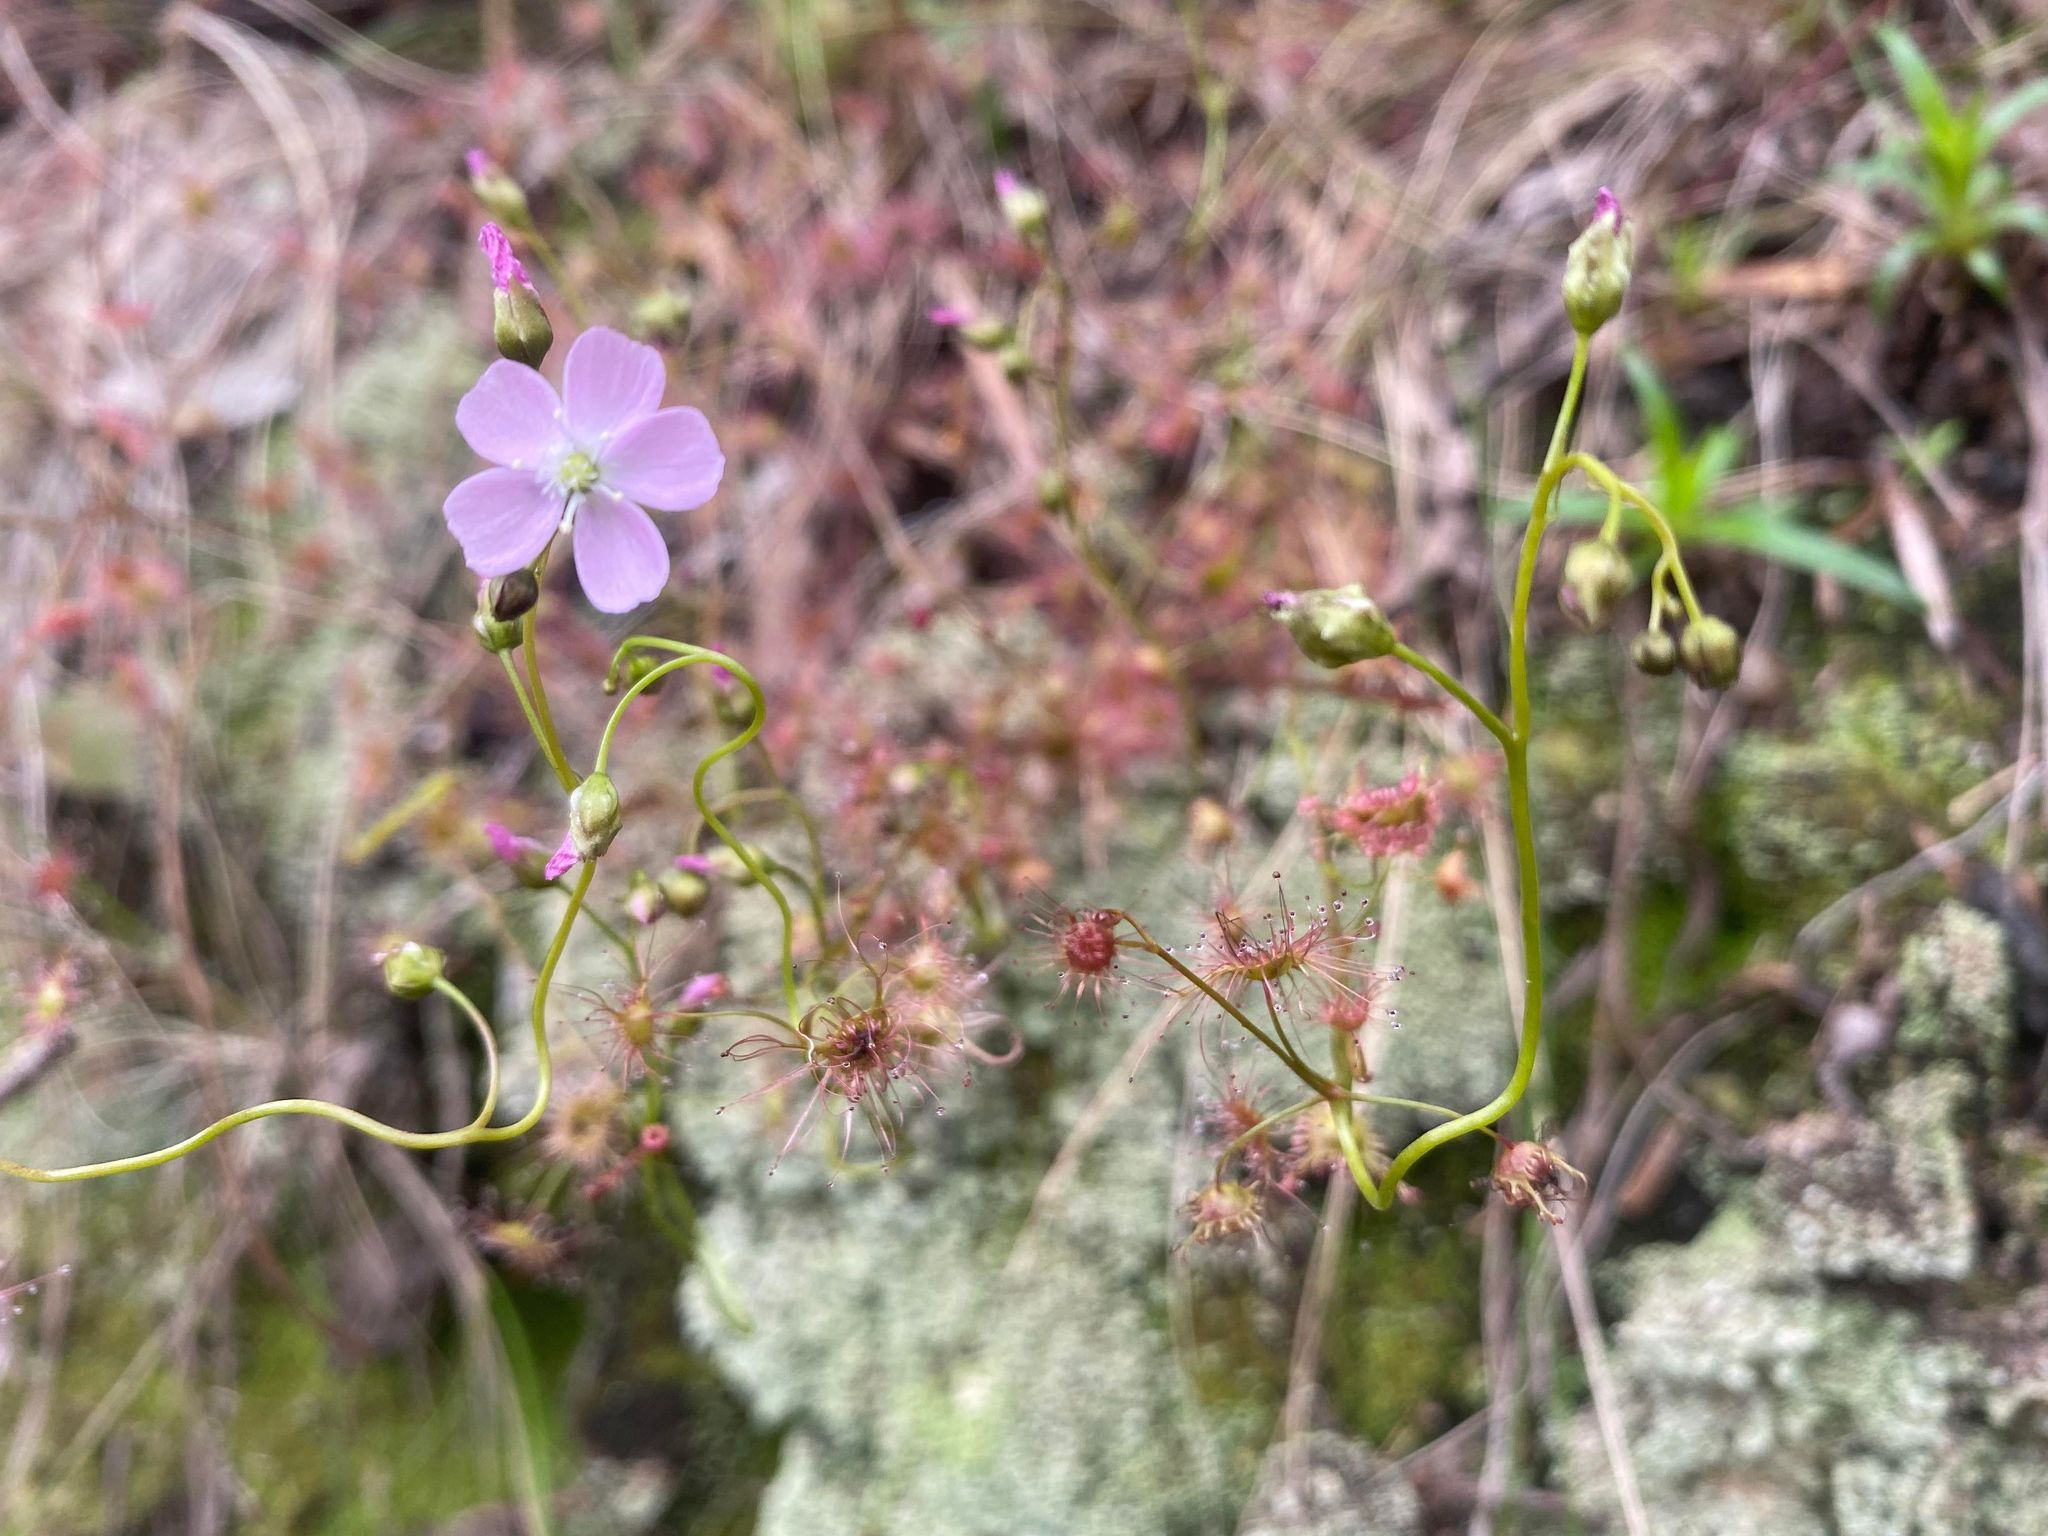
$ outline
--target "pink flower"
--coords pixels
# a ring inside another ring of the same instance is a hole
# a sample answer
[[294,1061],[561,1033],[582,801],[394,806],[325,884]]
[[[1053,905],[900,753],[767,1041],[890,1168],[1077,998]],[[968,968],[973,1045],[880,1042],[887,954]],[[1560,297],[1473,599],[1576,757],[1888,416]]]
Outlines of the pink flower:
[[560,397],[538,370],[504,359],[492,363],[457,406],[456,425],[472,449],[496,466],[460,482],[444,501],[444,516],[472,571],[487,578],[531,566],[558,533],[572,530],[576,570],[587,597],[601,611],[620,614],[655,598],[666,583],[671,561],[661,533],[642,507],[679,511],[701,506],[717,490],[725,462],[704,414],[694,408],[659,409],[665,381],[661,354],[608,328],[585,332],[568,351]]
[[547,847],[535,839],[518,834],[500,823],[486,822],[483,830],[494,856],[511,870],[522,885],[535,889],[543,888],[555,878],[544,870],[549,853]]
[[1618,199],[1609,187],[1602,186],[1597,191],[1593,215],[1594,222],[1603,218],[1608,219],[1612,227],[1617,233],[1621,230],[1624,220],[1623,212]]
[[533,853],[542,851],[543,845],[533,839],[516,834],[504,825],[493,821],[485,823],[483,830],[495,856],[505,864],[517,866]]
[[1327,806],[1310,798],[1302,803],[1302,813],[1319,821],[1327,834],[1350,838],[1368,858],[1386,858],[1403,853],[1418,853],[1427,849],[1434,836],[1441,814],[1437,785],[1423,782],[1419,774],[1411,769],[1398,784],[1355,788],[1335,804]]
[[510,239],[496,222],[485,222],[479,230],[478,243],[490,261],[494,286],[500,291],[508,291],[514,282],[530,289],[532,285],[525,269],[514,253]]
[[685,985],[678,997],[676,1007],[683,1012],[699,1011],[706,1003],[728,996],[728,985],[722,973],[700,973]]
[[496,167],[489,155],[480,147],[472,147],[465,152],[465,167],[472,180],[481,180],[495,171]]
[[674,866],[677,870],[702,875],[709,875],[716,867],[712,860],[706,856],[695,854],[686,854],[674,857]]
[[939,306],[931,309],[928,316],[931,323],[937,327],[950,329],[965,326],[971,318],[967,312],[955,306]]

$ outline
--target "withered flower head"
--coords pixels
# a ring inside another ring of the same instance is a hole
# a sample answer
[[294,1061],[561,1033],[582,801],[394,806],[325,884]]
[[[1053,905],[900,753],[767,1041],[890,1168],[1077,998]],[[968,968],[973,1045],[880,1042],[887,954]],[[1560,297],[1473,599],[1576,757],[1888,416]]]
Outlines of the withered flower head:
[[1557,1207],[1567,1197],[1572,1179],[1584,1186],[1586,1177],[1549,1146],[1536,1140],[1516,1141],[1502,1139],[1489,1183],[1512,1208],[1533,1210],[1553,1225],[1562,1224],[1563,1214]]
[[1205,1244],[1240,1238],[1256,1231],[1260,1217],[1259,1196],[1250,1186],[1234,1181],[1216,1181],[1196,1192],[1185,1204],[1191,1223],[1190,1237],[1195,1243]]

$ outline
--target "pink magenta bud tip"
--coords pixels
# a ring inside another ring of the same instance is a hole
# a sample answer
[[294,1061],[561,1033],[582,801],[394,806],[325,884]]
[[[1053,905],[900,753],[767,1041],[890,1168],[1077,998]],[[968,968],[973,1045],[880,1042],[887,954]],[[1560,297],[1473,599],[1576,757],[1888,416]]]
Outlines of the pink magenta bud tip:
[[530,288],[531,284],[525,269],[514,253],[510,239],[496,222],[485,222],[479,230],[478,244],[490,261],[493,285],[501,292],[508,291],[514,283]]

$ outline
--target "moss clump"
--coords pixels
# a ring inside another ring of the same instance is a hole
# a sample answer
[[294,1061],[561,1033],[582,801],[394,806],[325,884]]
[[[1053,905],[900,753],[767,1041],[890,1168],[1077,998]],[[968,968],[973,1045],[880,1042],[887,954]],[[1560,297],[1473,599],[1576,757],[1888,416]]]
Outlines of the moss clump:
[[1995,920],[1959,902],[1944,902],[1929,923],[1905,945],[1898,972],[1901,1002],[1897,1049],[1919,1060],[1953,1059],[1973,1064],[1995,1083],[2006,1074],[2013,1036],[2012,980],[2003,932]]
[[1451,1420],[1483,1402],[1484,1386],[1476,1326],[1479,1310],[1477,1275],[1466,1239],[1439,1217],[1427,1221],[1379,1218],[1346,1257],[1325,1324],[1325,1377],[1335,1410],[1346,1426],[1375,1444],[1415,1443],[1427,1436],[1418,1414],[1428,1412]]
[[1912,852],[1915,825],[1944,825],[1947,802],[1987,772],[1992,760],[1980,739],[1990,725],[1982,703],[1965,698],[1952,676],[1924,665],[1902,676],[1891,668],[1871,670],[1818,697],[1799,715],[1816,723],[1799,737],[1749,730],[1734,740],[1725,759],[1719,821],[1733,858],[1744,875],[1784,896],[1787,889],[1827,894],[1896,863]]

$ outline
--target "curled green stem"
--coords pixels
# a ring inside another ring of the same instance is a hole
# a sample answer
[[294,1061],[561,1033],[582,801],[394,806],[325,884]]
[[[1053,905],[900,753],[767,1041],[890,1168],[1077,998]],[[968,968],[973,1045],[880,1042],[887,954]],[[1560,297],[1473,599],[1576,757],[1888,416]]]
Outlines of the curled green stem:
[[[392,1145],[415,1151],[438,1150],[495,1138],[488,1124],[496,1108],[500,1084],[500,1060],[495,1037],[478,1008],[445,976],[435,981],[435,989],[453,1002],[474,1027],[486,1060],[486,1086],[479,1110],[469,1124],[452,1131],[416,1132],[394,1127],[348,1107],[313,1098],[287,1098],[268,1101],[230,1113],[184,1139],[153,1151],[109,1160],[52,1169],[37,1168],[0,1158],[0,1173],[29,1182],[46,1183],[79,1182],[162,1166],[192,1153],[233,1130],[256,1121],[286,1115],[301,1115],[327,1119]],[[546,990],[544,981],[535,1006]]]
[[[1697,620],[1702,613],[1684,566],[1678,539],[1667,518],[1647,495],[1615,474],[1605,463],[1590,454],[1578,452],[1564,458],[1546,472],[1538,487],[1538,501],[1545,502],[1564,476],[1576,468],[1608,493],[1610,500],[1609,528],[1616,524],[1619,505],[1624,502],[1635,507],[1652,529],[1662,551],[1661,560],[1667,566],[1689,619]],[[1612,537],[1604,526],[1603,537]]]
[[674,659],[651,668],[622,692],[602,733],[593,772],[604,773],[614,737],[625,711],[634,698],[672,672],[699,665],[718,665],[741,683],[750,696],[753,712],[745,728],[700,759],[692,779],[693,802],[704,822],[773,900],[781,917],[780,972],[788,1023],[794,1028],[802,1014],[794,964],[795,917],[786,895],[757,855],[731,832],[706,797],[705,782],[711,769],[752,742],[765,724],[765,698],[757,681],[743,665],[731,657],[709,649],[650,636],[632,636],[620,645],[610,676],[615,679],[625,655],[635,647],[669,652]]

